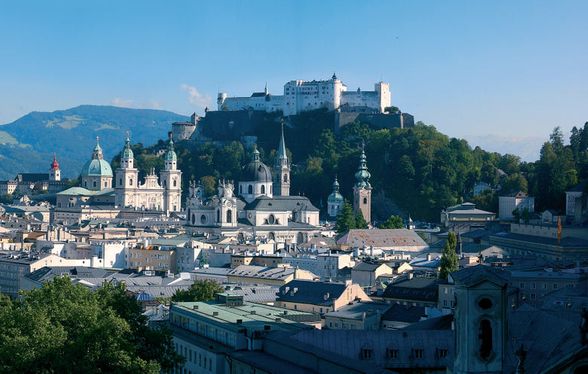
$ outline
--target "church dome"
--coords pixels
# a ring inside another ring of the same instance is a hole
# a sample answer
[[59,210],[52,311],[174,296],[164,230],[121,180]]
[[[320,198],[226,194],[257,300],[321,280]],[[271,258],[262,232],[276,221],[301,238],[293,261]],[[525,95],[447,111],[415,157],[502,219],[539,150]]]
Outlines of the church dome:
[[92,176],[103,177],[112,177],[113,173],[110,165],[107,161],[103,159],[103,153],[97,138],[97,142],[93,152],[92,159],[85,164],[82,169],[81,174],[82,177]]
[[260,159],[260,155],[258,150],[254,149],[253,155],[253,159],[243,168],[242,173],[241,180],[245,182],[271,182],[272,180],[271,171],[269,167],[263,163]]
[[113,175],[111,167],[108,162],[104,160],[92,159],[86,163],[82,169],[81,175],[82,177],[87,176],[101,176],[112,177]]
[[335,176],[335,179],[333,183],[333,189],[332,193],[328,196],[328,203],[340,203],[344,201],[344,197],[340,194],[339,189],[339,184],[337,179]]

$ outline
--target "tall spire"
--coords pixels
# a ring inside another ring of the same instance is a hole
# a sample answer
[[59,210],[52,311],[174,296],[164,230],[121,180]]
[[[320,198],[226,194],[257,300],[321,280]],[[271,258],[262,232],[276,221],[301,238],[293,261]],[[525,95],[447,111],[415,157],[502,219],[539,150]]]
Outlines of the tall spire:
[[286,150],[284,134],[284,123],[282,119],[281,124],[281,136],[278,149],[278,159],[281,160],[286,160],[288,159]]
[[266,96],[269,94],[267,83],[267,81],[265,84],[264,93]]
[[357,172],[355,173],[356,183],[356,187],[371,188],[369,181],[371,175],[368,170],[367,165],[367,159],[365,153],[365,144],[366,143],[362,142],[362,148],[360,158],[360,163]]

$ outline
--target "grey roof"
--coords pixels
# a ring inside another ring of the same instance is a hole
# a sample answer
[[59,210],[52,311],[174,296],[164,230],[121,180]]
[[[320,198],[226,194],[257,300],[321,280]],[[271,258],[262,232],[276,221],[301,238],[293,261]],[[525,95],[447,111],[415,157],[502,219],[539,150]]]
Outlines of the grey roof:
[[425,307],[419,306],[405,305],[394,303],[390,307],[382,316],[382,321],[395,321],[412,323],[420,321],[422,318],[426,317],[426,311]]
[[360,262],[354,266],[352,270],[355,271],[361,271],[372,272],[384,265],[389,267],[391,267],[384,263],[378,263]]
[[58,276],[67,275],[73,278],[82,278],[103,279],[105,280],[117,272],[116,271],[101,268],[79,267],[49,267],[45,266],[26,275],[27,278],[37,282],[47,282]]
[[456,272],[450,274],[451,279],[457,283],[467,286],[472,286],[487,280],[503,288],[508,282],[510,277],[509,272],[501,268],[482,265],[478,265],[476,266],[467,267]]
[[365,315],[384,314],[389,308],[390,310],[391,305],[386,303],[366,302],[357,302],[345,305],[339,308],[337,311],[329,312],[325,315],[332,317],[351,319],[363,319]]
[[284,279],[293,274],[296,270],[295,268],[281,267],[268,267],[260,266],[244,265],[240,265],[235,268],[230,270],[227,274],[227,276],[232,276],[254,278],[279,280]]
[[294,280],[280,287],[278,295],[278,301],[291,302],[295,302],[305,304],[332,306],[333,299],[338,299],[348,287],[343,283],[317,282],[312,281]]
[[353,247],[361,248],[362,247],[395,247],[401,249],[409,247],[418,247],[423,249],[428,246],[420,236],[414,231],[406,229],[352,229],[337,241],[337,243]]
[[522,241],[533,243],[550,245],[564,247],[571,247],[588,248],[588,240],[572,237],[564,237],[558,242],[557,238],[552,238],[519,234],[507,232],[500,232],[496,234],[489,237],[492,238],[501,238],[513,240]]
[[258,303],[270,303],[276,300],[279,288],[277,287],[265,285],[224,285],[225,291],[237,295],[243,296],[244,301]]
[[548,367],[558,362],[565,356],[581,349],[579,325],[582,317],[578,313],[575,318],[561,318],[553,314],[526,305],[510,313],[508,323],[509,338],[507,342],[508,346],[504,351],[507,352],[506,363],[514,369],[518,363],[514,353],[522,343],[527,351],[527,357],[525,363],[526,372],[531,373],[545,372]]
[[[346,362],[354,362],[363,366],[364,372],[373,373],[388,372],[395,369],[436,368],[442,369],[453,366],[454,348],[454,339],[452,331],[410,331],[405,329],[393,331],[333,330],[311,330],[301,331],[291,337],[302,343],[314,346],[318,355],[324,350],[347,358]],[[360,354],[363,348],[372,350],[371,360],[359,361]],[[386,353],[387,349],[398,349],[398,355],[397,359],[389,359]],[[423,357],[419,359],[414,358],[413,349],[423,349]],[[437,353],[437,349],[447,349],[447,357],[440,357]]]
[[439,282],[437,278],[421,277],[416,277],[416,278],[404,280],[402,281],[391,283],[387,286],[383,294],[384,298],[411,300],[416,300],[430,302],[436,302],[438,299],[438,284]]
[[307,197],[301,196],[275,196],[271,198],[266,196],[260,196],[244,207],[245,210],[270,211],[298,211],[302,210],[313,211],[319,211],[310,201]]

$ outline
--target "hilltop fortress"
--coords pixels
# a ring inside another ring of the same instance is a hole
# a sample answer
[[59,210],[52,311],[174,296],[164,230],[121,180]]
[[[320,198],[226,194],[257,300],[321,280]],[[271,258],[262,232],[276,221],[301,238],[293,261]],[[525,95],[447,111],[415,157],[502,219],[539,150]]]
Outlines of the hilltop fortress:
[[293,80],[286,83],[283,90],[283,95],[271,95],[266,86],[264,92],[255,92],[249,97],[230,97],[224,91],[218,94],[217,103],[219,111],[254,110],[269,112],[282,111],[284,116],[295,115],[305,111],[320,109],[348,111],[346,110],[376,113],[384,113],[391,105],[391,93],[388,83],[380,82],[374,84],[374,91],[363,91],[359,88],[355,91],[349,91],[347,86],[333,74],[332,79],[315,81]]
[[405,128],[414,126],[414,117],[408,113],[403,113],[392,105],[389,83],[381,82],[375,83],[373,92],[359,89],[349,91],[347,86],[334,74],[331,79],[306,81],[302,80],[291,80],[284,85],[283,95],[272,95],[266,86],[262,92],[253,92],[249,97],[231,97],[225,92],[218,93],[216,110],[205,108],[205,116],[201,117],[193,115],[190,121],[172,123],[173,138],[178,141],[189,139],[200,141],[222,141],[243,140],[257,136],[257,130],[279,116],[290,117],[292,122],[296,122],[296,117],[312,111],[319,111],[322,119],[332,124],[332,129],[337,133],[343,126],[358,121],[376,129],[389,128]]

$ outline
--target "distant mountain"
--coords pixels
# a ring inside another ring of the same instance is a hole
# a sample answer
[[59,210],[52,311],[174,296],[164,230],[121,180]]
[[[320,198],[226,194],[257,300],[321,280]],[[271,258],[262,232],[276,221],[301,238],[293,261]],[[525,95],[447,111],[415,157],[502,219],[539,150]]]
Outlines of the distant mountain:
[[472,147],[479,146],[486,151],[497,152],[503,154],[511,154],[519,156],[524,161],[533,162],[539,159],[540,154],[540,150],[546,140],[544,137],[536,136],[524,136],[516,137],[504,136],[492,134],[481,136],[467,136],[466,138]]
[[130,132],[133,143],[142,143],[147,146],[155,143],[160,139],[165,139],[173,121],[187,120],[187,117],[167,111],[146,109],[135,109],[106,106],[83,105],[71,109],[48,112],[32,112],[11,123],[0,126],[0,180],[13,179],[18,172],[47,172],[54,152],[56,154],[64,177],[74,178],[78,176],[83,164],[89,159],[98,135],[106,158],[109,162],[122,149],[126,132]]

